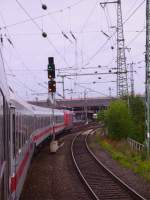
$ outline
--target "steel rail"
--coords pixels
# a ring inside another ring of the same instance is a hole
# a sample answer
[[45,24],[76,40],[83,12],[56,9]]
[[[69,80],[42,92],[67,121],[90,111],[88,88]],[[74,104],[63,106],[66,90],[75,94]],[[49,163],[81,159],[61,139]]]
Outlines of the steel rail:
[[132,194],[137,198],[143,200],[147,200],[139,194],[131,187],[123,181],[116,175],[105,166],[96,156],[92,151],[89,146],[87,142],[87,139],[89,135],[88,134],[85,138],[85,140],[86,146],[88,151],[91,155],[97,162],[102,168],[103,166],[103,170],[104,169],[114,178],[125,188]]
[[71,147],[71,153],[73,161],[78,173],[79,173],[80,176],[82,180],[87,187],[90,192],[90,193],[94,200],[99,200],[98,196],[96,195],[86,180],[83,175],[79,167],[78,166],[77,161],[76,161],[74,153],[73,148],[74,143],[77,137],[79,137],[81,133],[79,133],[79,134],[75,136],[72,142]]
[[[123,188],[133,197],[135,198],[133,199],[145,200],[146,200],[146,199],[136,192],[133,188],[128,185],[112,172],[97,158],[88,145],[87,139],[89,134],[85,136],[85,141],[84,139],[86,147],[89,153],[99,166],[105,170],[107,174],[108,174]],[[72,142],[71,147],[71,152],[73,161],[78,173],[80,176],[82,180],[88,189],[90,193],[93,198],[94,199],[99,200],[101,199],[97,196],[88,182],[81,171],[79,166],[78,165],[77,161],[75,157],[74,150],[74,144],[77,138],[80,137],[81,133],[80,133],[76,136],[75,136]],[[90,131],[94,133],[96,131]]]

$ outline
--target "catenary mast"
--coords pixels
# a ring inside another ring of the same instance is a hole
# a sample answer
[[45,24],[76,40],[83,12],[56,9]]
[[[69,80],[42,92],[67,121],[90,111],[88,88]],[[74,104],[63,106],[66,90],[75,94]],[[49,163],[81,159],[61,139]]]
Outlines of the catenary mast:
[[145,114],[146,120],[146,139],[147,151],[149,155],[150,138],[150,0],[147,0],[146,3],[146,55],[145,59],[146,63],[146,81],[145,96],[146,112],[146,116]]
[[126,61],[125,52],[125,44],[123,28],[122,13],[121,4],[121,0],[118,0],[117,5],[117,96],[120,97],[128,96],[128,88],[127,71]]
[[106,4],[117,4],[117,25],[116,29],[117,33],[117,96],[120,97],[127,97],[128,95],[128,87],[127,70],[126,62],[125,51],[125,44],[123,28],[122,12],[121,5],[121,0],[116,0],[118,1],[111,1],[101,2],[100,5],[105,9]]

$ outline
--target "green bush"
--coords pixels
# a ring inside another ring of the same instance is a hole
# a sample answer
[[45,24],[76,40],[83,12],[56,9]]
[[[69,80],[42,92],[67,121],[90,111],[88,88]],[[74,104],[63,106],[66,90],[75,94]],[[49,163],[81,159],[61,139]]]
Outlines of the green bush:
[[144,177],[145,179],[150,181],[150,160],[148,159],[143,159],[143,158],[142,154],[138,154],[132,151],[132,150],[129,146],[127,153],[125,150],[128,144],[125,144],[125,142],[119,141],[115,141],[115,143],[114,144],[114,140],[108,140],[108,137],[107,139],[97,138],[97,143],[100,144],[101,147],[109,152],[114,160],[118,161],[123,167],[131,169],[134,172]]
[[106,121],[106,112],[108,111],[104,110],[102,110],[98,112],[97,115],[97,121],[100,121],[104,123],[105,125]]
[[132,135],[132,138],[142,143],[143,141],[144,143],[145,123],[145,111],[144,102],[140,96],[136,96],[132,97],[132,95],[129,99],[130,105],[130,111],[132,118],[132,119],[134,123],[134,131]]
[[144,103],[141,97],[137,96],[132,96],[130,97],[129,98],[129,107],[127,104],[125,100],[118,100],[111,102],[110,106],[109,106],[108,110],[103,110],[98,113],[98,117],[97,120],[103,122],[104,124],[108,129],[108,134],[111,138],[116,139],[120,139],[130,137],[142,143],[144,142],[145,126],[145,118]]
[[109,109],[107,111],[106,116],[107,120],[108,134],[111,138],[115,139],[119,139],[126,138],[130,135],[132,134],[133,130],[133,122],[131,118],[131,116],[129,112],[128,107],[125,101],[121,100],[118,100],[111,103]]

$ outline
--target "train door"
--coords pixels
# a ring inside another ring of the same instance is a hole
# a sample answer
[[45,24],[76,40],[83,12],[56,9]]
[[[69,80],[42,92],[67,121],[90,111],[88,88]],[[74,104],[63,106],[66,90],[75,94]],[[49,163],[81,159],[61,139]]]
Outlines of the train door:
[[16,144],[15,123],[16,125],[15,118],[15,107],[11,107],[10,110],[10,139],[11,143],[10,146],[11,146],[10,150],[11,148],[10,153],[11,162],[10,177],[10,190],[12,194],[14,200],[15,198],[15,188],[16,190],[15,186],[16,187],[15,183],[16,185],[15,177],[16,179],[15,175],[16,177],[16,163],[15,159],[16,153]]

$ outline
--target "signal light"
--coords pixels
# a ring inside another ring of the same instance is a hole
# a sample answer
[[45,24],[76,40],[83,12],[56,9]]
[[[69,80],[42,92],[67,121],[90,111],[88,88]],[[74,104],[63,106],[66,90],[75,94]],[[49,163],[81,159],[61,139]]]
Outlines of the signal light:
[[55,77],[55,69],[54,58],[53,57],[49,57],[48,60],[48,70],[47,68],[48,72],[48,78],[50,79],[54,79]]
[[57,81],[52,80],[48,81],[48,92],[56,92],[56,82]]

